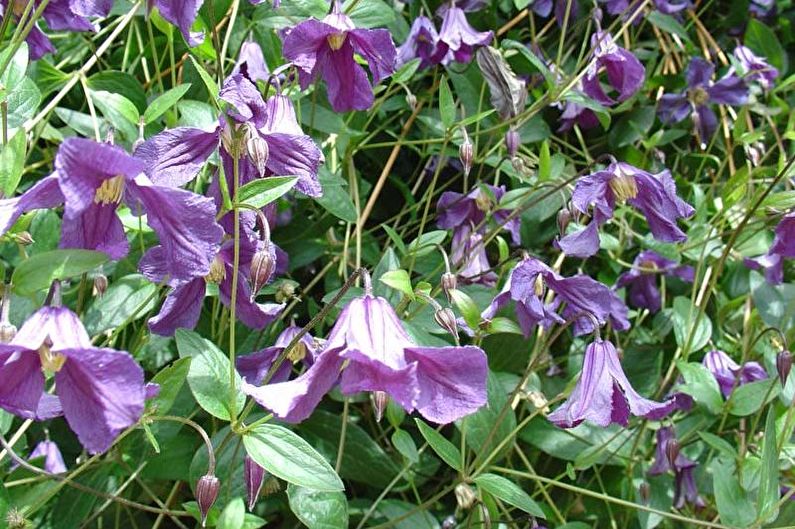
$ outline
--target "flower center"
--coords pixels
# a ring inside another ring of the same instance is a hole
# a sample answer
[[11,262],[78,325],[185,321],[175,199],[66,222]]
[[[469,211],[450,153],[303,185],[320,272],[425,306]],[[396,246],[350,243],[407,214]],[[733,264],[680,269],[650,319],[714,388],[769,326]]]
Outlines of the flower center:
[[485,193],[481,191],[478,194],[475,200],[478,209],[484,212],[488,212],[491,208],[491,200],[489,196]]
[[330,34],[327,38],[328,43],[330,48],[335,51],[341,49],[345,41],[346,37],[346,32],[338,32]]
[[538,274],[536,277],[534,286],[535,294],[538,298],[543,298],[545,291],[545,285],[544,280],[541,274]]
[[640,263],[640,267],[645,271],[652,271],[657,270],[657,266],[655,262],[650,260],[646,261],[644,261]]
[[104,181],[96,191],[94,199],[94,202],[98,204],[118,204],[121,200],[123,194],[125,183],[124,176],[118,175]]
[[56,373],[60,371],[66,361],[66,357],[59,353],[52,352],[49,344],[44,343],[39,350],[40,361],[44,370],[51,373]]
[[306,344],[299,341],[288,351],[287,355],[287,359],[294,363],[301,361],[306,357],[307,353],[307,349]]
[[633,176],[619,172],[618,176],[612,179],[609,184],[616,198],[616,200],[620,202],[635,198],[638,193],[637,185]]
[[704,88],[700,87],[695,87],[689,91],[689,98],[692,103],[698,106],[706,104],[709,100],[709,94]]
[[226,275],[225,265],[224,264],[220,257],[216,255],[216,256],[211,263],[209,273],[205,277],[205,281],[209,283],[219,284],[225,279]]

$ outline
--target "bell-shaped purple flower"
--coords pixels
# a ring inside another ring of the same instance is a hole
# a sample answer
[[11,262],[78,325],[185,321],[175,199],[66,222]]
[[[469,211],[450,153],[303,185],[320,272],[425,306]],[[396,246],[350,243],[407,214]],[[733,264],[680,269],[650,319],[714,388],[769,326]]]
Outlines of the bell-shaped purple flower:
[[40,458],[44,459],[43,469],[48,472],[54,474],[61,474],[66,472],[67,468],[64,462],[60,449],[56,443],[47,439],[39,442],[30,453],[27,459],[32,460]]
[[672,450],[670,446],[676,442],[676,434],[673,427],[666,426],[659,429],[656,434],[657,443],[653,465],[649,470],[649,475],[660,475],[672,470],[675,476],[674,507],[680,510],[687,503],[699,508],[706,507],[705,503],[698,493],[694,478],[693,473],[698,464],[684,455],[678,448]]
[[795,210],[782,218],[775,230],[775,235],[773,243],[766,254],[756,258],[748,258],[744,259],[744,264],[748,267],[755,270],[759,270],[763,272],[767,281],[772,284],[779,284],[783,282],[784,276],[784,260],[787,259],[795,258]]
[[[300,332],[301,328],[291,324],[280,333],[273,345],[251,354],[238,356],[236,360],[236,367],[241,376],[249,383],[255,385],[261,385],[265,376],[277,358]],[[316,340],[308,334],[304,334],[291,351],[287,353],[287,359],[274,374],[270,382],[274,383],[288,381],[293,362],[301,361],[307,366],[311,366],[318,352],[318,348]]]
[[730,396],[735,386],[739,386],[755,381],[767,379],[768,375],[764,368],[758,362],[752,361],[745,362],[742,366],[738,364],[724,352],[719,350],[713,350],[706,353],[702,361],[703,365],[711,372],[717,381],[723,395],[727,398]]
[[309,19],[286,31],[282,35],[284,56],[298,68],[301,87],[305,89],[320,76],[325,80],[329,99],[334,111],[365,110],[371,107],[374,99],[373,90],[364,68],[355,61],[354,54],[360,54],[367,62],[375,85],[394,72],[397,53],[388,29],[357,29],[350,18],[344,14],[338,0],[333,0],[331,11],[323,20]]
[[493,31],[479,32],[472,27],[467,20],[465,12],[454,4],[449,4],[443,14],[443,20],[439,35],[439,39],[434,56],[433,62],[446,65],[453,61],[461,63],[468,63],[472,60],[476,47],[489,45],[494,37]]
[[552,12],[554,6],[554,15],[559,26],[562,26],[567,16],[566,12],[569,8],[568,19],[568,24],[570,28],[579,13],[579,5],[577,0],[531,0],[528,8],[532,10],[535,14],[543,18],[549,17]]
[[[635,56],[627,50],[618,46],[608,32],[597,31],[591,38],[594,59],[582,80],[582,89],[587,96],[604,105],[611,106],[629,99],[633,95],[642,87],[645,76],[645,68]],[[605,71],[607,83],[618,93],[614,99],[605,92],[600,81],[600,75],[601,71]]]
[[738,62],[741,69],[739,73],[743,76],[745,80],[752,82],[756,82],[765,90],[770,90],[779,75],[779,71],[774,67],[768,63],[764,57],[760,57],[755,54],[747,47],[739,44],[735,49],[733,53]]
[[[219,146],[227,180],[232,181],[232,156],[239,155],[239,184],[243,185],[257,178],[271,176],[297,176],[296,190],[314,198],[323,194],[316,176],[323,154],[311,138],[303,133],[297,120],[294,107],[288,97],[278,94],[264,100],[255,85],[240,72],[227,78],[219,97],[229,105],[228,114],[231,124],[222,118],[220,125],[209,131],[188,127],[181,127],[165,131],[152,137],[136,149],[135,156],[144,162],[145,172],[158,184],[176,186],[185,184],[195,177],[212,154]],[[237,149],[228,143],[233,132],[239,135]]]
[[238,59],[231,75],[240,73],[255,83],[259,81],[267,82],[270,76],[270,71],[265,61],[262,49],[259,44],[252,40],[248,40],[242,43],[238,56]]
[[599,426],[605,427],[612,423],[627,426],[630,414],[652,420],[659,420],[671,412],[675,407],[674,398],[661,403],[644,398],[633,389],[622,368],[615,348],[612,343],[598,339],[587,346],[584,357],[580,378],[567,401],[547,417],[550,421],[562,428],[572,428],[586,420]]
[[[513,300],[518,323],[528,338],[537,324],[547,328],[556,323],[563,324],[568,319],[574,320],[573,327],[575,336],[594,332],[594,320],[601,326],[610,322],[616,330],[625,330],[630,327],[627,318],[628,308],[610,288],[583,274],[567,277],[561,276],[539,260],[531,257],[526,257],[519,262],[511,272],[503,288],[481,315],[484,320],[491,320],[501,308]],[[549,303],[544,302],[549,289],[555,294],[555,298]],[[562,306],[562,312],[556,311]]]
[[[0,407],[11,413],[29,419],[44,420],[63,414],[83,446],[91,453],[105,452],[121,432],[138,421],[144,409],[144,380],[143,371],[128,353],[106,348],[94,347],[78,316],[65,307],[42,307],[27,320],[10,343],[0,345]],[[45,374],[54,376],[56,397],[45,392]]]
[[661,274],[671,277],[677,277],[682,280],[692,283],[694,279],[694,269],[687,265],[679,265],[675,262],[665,258],[653,251],[647,250],[640,253],[635,259],[631,270],[620,275],[616,283],[615,288],[628,287],[629,300],[632,305],[639,308],[645,308],[654,314],[661,309],[661,295],[656,283],[656,275]]
[[695,210],[677,196],[675,183],[669,171],[665,170],[657,174],[652,174],[623,162],[613,162],[604,169],[583,177],[579,179],[572,194],[571,208],[578,213],[591,215],[591,222],[583,229],[565,236],[556,243],[560,249],[569,255],[584,258],[595,254],[599,248],[598,228],[612,218],[616,204],[623,201],[639,210],[647,220],[653,236],[661,242],[683,242],[687,237],[677,224],[678,219],[690,217]]
[[435,59],[435,53],[439,35],[432,20],[423,15],[419,15],[413,22],[408,36],[405,42],[397,48],[397,65],[400,66],[416,58],[422,59],[418,68],[422,69],[427,68],[438,63]]
[[748,94],[748,89],[744,81],[734,73],[730,71],[718,81],[712,81],[715,69],[714,64],[695,56],[686,69],[685,76],[687,83],[687,90],[679,94],[664,94],[660,99],[658,106],[658,113],[661,120],[665,123],[672,123],[681,122],[689,116],[693,119],[701,145],[705,146],[717,128],[718,119],[709,104],[742,105],[747,102]]
[[343,309],[329,336],[324,349],[317,356],[312,366],[294,380],[257,387],[244,381],[241,389],[278,417],[289,422],[300,422],[309,416],[325,394],[339,381],[342,393],[348,395],[358,392],[385,392],[408,412],[416,409],[424,418],[437,423],[446,424],[474,412],[486,403],[487,360],[483,351],[476,346],[425,347],[417,346],[405,331],[395,311],[387,301],[370,293],[369,278],[365,278],[365,295],[354,299]]

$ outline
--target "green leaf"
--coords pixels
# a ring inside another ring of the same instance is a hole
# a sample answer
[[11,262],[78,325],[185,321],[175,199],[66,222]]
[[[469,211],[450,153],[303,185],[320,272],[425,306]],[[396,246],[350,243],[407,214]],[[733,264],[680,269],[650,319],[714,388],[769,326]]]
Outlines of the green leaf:
[[287,489],[287,494],[290,507],[292,511],[301,522],[310,529],[347,529],[349,525],[349,520],[347,500],[345,494],[339,491],[317,491],[290,484]]
[[716,379],[706,367],[699,363],[690,363],[678,362],[677,367],[685,381],[685,384],[679,386],[679,390],[691,396],[699,403],[705,406],[711,413],[716,414],[720,411],[723,405],[723,399]]
[[38,291],[49,287],[53,281],[74,277],[93,270],[107,261],[107,254],[100,252],[78,249],[60,249],[37,254],[22,262],[14,271],[12,278],[12,282],[15,294],[25,296],[32,295]]
[[720,459],[715,459],[712,467],[713,473],[713,486],[717,507],[722,523],[731,527],[738,527],[743,528],[748,527],[754,522],[756,510],[739,483],[733,463],[724,462]]
[[680,296],[674,299],[673,306],[674,312],[673,316],[674,324],[674,330],[677,346],[684,348],[691,334],[689,345],[688,352],[695,352],[703,348],[710,340],[712,333],[712,323],[706,314],[702,314],[696,306],[692,303],[688,297]]
[[419,463],[419,454],[414,440],[408,432],[402,429],[396,428],[391,438],[393,446],[407,459],[413,464]]
[[207,72],[191,54],[190,58],[193,64],[200,76],[205,85],[206,88],[212,99],[215,100],[218,98],[219,91],[218,86],[211,76]]
[[455,103],[446,76],[443,75],[440,81],[439,90],[439,107],[442,123],[446,129],[449,129],[453,124],[455,120]]
[[[3,99],[7,93],[13,91],[16,86],[24,79],[28,63],[28,48],[27,43],[23,42],[16,50],[8,65],[0,78],[0,99]],[[7,59],[9,54],[14,51],[13,46],[8,45],[0,54],[0,64],[4,64]]]
[[398,68],[396,72],[392,76],[392,81],[396,83],[404,83],[408,82],[417,70],[421,62],[421,59],[415,58],[407,62]]
[[460,290],[454,289],[449,292],[453,302],[453,303],[461,313],[468,326],[473,329],[477,329],[479,327],[481,318],[480,312],[473,299]]
[[138,110],[134,104],[129,99],[122,95],[105,91],[97,91],[91,90],[91,94],[94,104],[102,111],[103,115],[107,118],[116,126],[118,126],[118,118],[121,117],[131,124],[137,126],[140,118]]
[[217,529],[242,529],[244,525],[245,513],[245,505],[243,499],[239,497],[235,497],[227,504],[218,519],[216,526]]
[[7,144],[3,146],[0,152],[0,188],[5,196],[10,197],[14,195],[22,175],[26,154],[26,150],[27,144],[25,130],[20,128],[9,140]]
[[449,234],[444,230],[435,230],[423,234],[411,242],[407,248],[407,256],[411,256],[412,254],[416,257],[421,257],[437,250],[437,245],[441,245]]
[[192,358],[181,358],[174,361],[171,365],[164,368],[153,377],[152,382],[159,385],[160,388],[157,396],[147,402],[147,408],[154,411],[159,415],[166,415],[173,405],[188,375]]
[[[231,420],[230,405],[231,388],[230,376],[231,368],[228,357],[212,343],[192,331],[184,329],[178,329],[175,334],[178,352],[181,358],[192,358],[187,378],[189,386],[198,404],[206,411],[212,415],[223,420]],[[237,411],[241,410],[245,403],[246,397],[239,389],[241,385],[241,376],[234,370],[236,392],[234,406]]]
[[141,318],[156,307],[158,302],[157,295],[158,287],[139,274],[131,274],[113,282],[105,293],[101,297],[96,298],[86,313],[84,321],[89,334],[95,335]]
[[318,174],[319,181],[323,190],[323,196],[315,198],[315,201],[328,211],[337,217],[349,223],[355,223],[358,218],[358,213],[348,192],[345,188],[347,183],[336,173],[331,173],[324,164],[321,168]]
[[781,387],[776,377],[752,382],[735,387],[729,399],[729,411],[732,415],[739,416],[747,416],[755,413],[760,410],[763,405],[777,397],[781,391]]
[[314,490],[323,491],[340,491],[345,489],[339,477],[325,459],[310,445],[303,439],[287,428],[272,424],[262,424],[243,435],[243,442],[247,453],[255,462],[272,474],[290,483]]
[[737,458],[737,453],[734,447],[729,442],[722,438],[709,432],[701,431],[696,432],[703,441],[710,446],[721,453],[730,458]]
[[530,496],[517,485],[508,479],[504,477],[489,473],[485,473],[475,478],[474,482],[482,489],[503,501],[528,513],[536,517],[545,518],[545,515],[537,503],[532,500]]
[[258,209],[263,207],[273,202],[285,194],[293,188],[297,182],[298,177],[290,176],[280,176],[253,180],[241,187],[238,191],[238,201]]
[[455,470],[459,472],[463,471],[461,454],[457,447],[434,429],[429,426],[420,419],[416,417],[415,421],[421,434],[425,439],[437,455],[448,465]]
[[544,63],[542,59],[533,53],[524,43],[507,39],[501,40],[501,43],[503,48],[507,50],[514,50],[519,52],[537,71],[541,73],[544,78],[549,89],[554,89],[556,85],[556,77]]
[[7,125],[8,129],[15,129],[21,126],[29,119],[33,117],[41,101],[41,92],[34,82],[29,77],[24,77],[7,96],[8,115],[7,116]]
[[348,0],[344,5],[344,9],[347,15],[350,16],[356,27],[371,28],[390,25],[395,19],[395,11],[393,7],[382,0]]
[[411,299],[414,299],[415,295],[412,286],[410,277],[407,271],[402,269],[398,269],[385,272],[379,279],[382,282],[390,287],[403,293]]
[[551,176],[551,162],[549,144],[547,140],[545,140],[541,143],[541,147],[539,155],[538,168],[538,178],[540,182],[548,180]]
[[671,16],[655,10],[648,14],[646,18],[649,22],[664,32],[674,34],[678,36],[682,39],[688,42],[691,40],[686,30],[678,20]]
[[780,496],[779,485],[779,469],[776,437],[777,436],[774,410],[772,406],[768,411],[763,439],[761,472],[758,499],[758,520],[763,523],[770,523],[778,517],[779,510],[777,506],[777,502]]
[[788,68],[788,59],[787,54],[778,39],[774,31],[758,20],[754,18],[750,18],[746,27],[744,39],[744,44],[747,46],[756,54],[766,58],[771,65],[778,69],[781,75],[785,74]]
[[146,109],[143,116],[145,125],[153,122],[181,99],[190,88],[192,84],[188,83],[180,85],[165,92],[152,101]]

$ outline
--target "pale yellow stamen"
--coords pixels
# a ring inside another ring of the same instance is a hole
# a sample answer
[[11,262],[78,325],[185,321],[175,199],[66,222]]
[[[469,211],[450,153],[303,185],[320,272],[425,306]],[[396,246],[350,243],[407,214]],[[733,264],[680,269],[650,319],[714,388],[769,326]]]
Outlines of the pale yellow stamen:
[[542,275],[538,273],[535,280],[534,290],[537,297],[542,297],[544,293],[545,287],[544,281]]
[[39,350],[40,359],[43,369],[48,372],[55,373],[59,372],[66,361],[66,357],[59,353],[52,352],[48,344],[44,343]]
[[610,180],[610,186],[616,198],[616,200],[620,202],[635,198],[638,194],[638,190],[636,182],[633,176],[620,173],[617,177]]
[[209,283],[219,284],[225,279],[226,275],[225,265],[217,255],[213,260],[211,264],[209,273],[205,276],[205,280]]
[[481,211],[487,212],[490,211],[492,205],[491,198],[485,193],[481,191],[478,194],[475,200],[477,208]]
[[709,96],[708,92],[704,89],[700,87],[697,87],[690,90],[689,93],[690,100],[696,105],[702,105],[706,104],[709,100]]
[[328,43],[331,49],[335,51],[341,49],[345,41],[346,37],[346,32],[340,32],[338,33],[334,33],[330,34],[327,38]]
[[306,357],[307,353],[307,348],[305,344],[300,341],[288,351],[287,355],[287,359],[294,363],[301,361]]
[[124,176],[118,175],[104,181],[96,191],[95,195],[94,202],[98,204],[118,204],[121,200],[123,194],[125,182]]

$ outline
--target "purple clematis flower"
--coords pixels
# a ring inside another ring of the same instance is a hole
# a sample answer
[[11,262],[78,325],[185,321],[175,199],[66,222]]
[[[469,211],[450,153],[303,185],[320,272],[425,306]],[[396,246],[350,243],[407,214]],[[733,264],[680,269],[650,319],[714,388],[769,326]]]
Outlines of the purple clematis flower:
[[[236,358],[236,367],[241,376],[249,383],[253,385],[261,385],[265,376],[276,359],[299,333],[301,328],[291,324],[280,333],[274,344],[259,351],[247,355],[243,355]],[[318,341],[308,334],[304,334],[287,357],[290,362],[285,361],[274,374],[270,382],[275,383],[288,381],[293,362],[303,361],[306,366],[311,366],[318,352]]]
[[673,427],[667,426],[659,429],[656,434],[657,443],[654,462],[649,471],[649,475],[660,475],[672,470],[675,476],[674,507],[681,510],[687,502],[698,508],[706,507],[705,503],[698,493],[694,478],[693,473],[698,464],[681,453],[679,449],[672,446],[676,441],[676,435]]
[[[574,319],[574,335],[580,335],[594,332],[594,321],[601,326],[609,322],[618,330],[626,330],[630,326],[627,316],[628,310],[626,306],[610,288],[583,274],[567,277],[561,276],[538,259],[527,257],[519,262],[511,272],[503,288],[481,315],[484,320],[491,320],[500,309],[514,300],[518,323],[528,338],[537,324],[547,328],[556,323],[563,324],[569,319]],[[557,295],[550,304],[545,302],[547,288]],[[558,314],[557,309],[562,306],[563,310]]]
[[615,288],[629,287],[629,300],[634,307],[645,308],[654,314],[661,309],[661,294],[656,285],[656,274],[663,274],[670,277],[677,277],[684,281],[693,283],[695,271],[692,266],[684,265],[679,265],[675,262],[665,258],[653,251],[647,250],[640,253],[635,259],[631,270],[620,275],[616,283]]
[[422,14],[413,21],[407,40],[397,49],[397,65],[401,66],[415,58],[421,59],[419,67],[421,69],[427,68],[438,63],[435,59],[435,53],[439,35],[432,20]]
[[301,87],[305,89],[321,75],[326,83],[329,100],[334,111],[365,110],[371,107],[374,99],[373,90],[364,68],[356,63],[354,56],[356,52],[367,60],[374,86],[394,72],[397,53],[389,31],[384,29],[357,29],[350,18],[344,13],[338,0],[332,0],[331,12],[322,20],[309,19],[286,31],[282,35],[284,56],[298,68]]
[[258,43],[248,40],[242,44],[238,55],[238,59],[231,75],[241,73],[253,82],[262,81],[267,82],[271,74],[265,61],[262,49]]
[[135,156],[144,162],[146,173],[157,183],[176,186],[185,184],[196,176],[210,156],[219,147],[227,179],[230,183],[233,175],[233,157],[236,149],[231,138],[233,133],[239,135],[239,184],[243,185],[259,177],[276,176],[297,176],[296,190],[306,195],[316,197],[323,193],[317,178],[318,169],[322,159],[322,153],[310,137],[304,134],[297,120],[294,107],[288,97],[278,94],[264,100],[255,85],[239,72],[227,78],[219,97],[229,104],[229,123],[224,120],[211,131],[188,127],[183,127],[167,130],[150,138],[136,149]]
[[652,174],[623,162],[613,162],[604,169],[583,177],[579,179],[572,194],[571,207],[578,214],[590,214],[592,218],[589,224],[582,230],[565,236],[556,242],[557,246],[569,255],[585,258],[595,254],[599,248],[598,228],[612,218],[616,203],[623,201],[638,209],[646,218],[654,238],[663,242],[681,242],[687,239],[686,235],[677,225],[677,219],[690,217],[696,211],[677,196],[675,183],[669,171],[665,170],[657,174]]
[[775,235],[773,243],[766,254],[757,258],[744,260],[745,265],[756,270],[762,270],[767,281],[772,284],[780,284],[783,280],[784,270],[783,268],[784,260],[788,258],[795,258],[795,211],[793,211],[783,217],[775,229]]
[[570,28],[579,11],[579,5],[577,0],[531,0],[528,7],[537,15],[543,18],[549,17],[554,7],[554,14],[558,25],[562,26],[566,18],[566,11],[570,4],[568,16],[568,24]]
[[644,398],[633,389],[622,368],[615,348],[612,343],[598,339],[586,347],[580,379],[566,402],[548,416],[550,421],[562,428],[573,428],[585,420],[604,428],[613,422],[624,426],[628,425],[629,414],[653,420],[659,420],[671,412],[675,406],[674,398],[661,403]]
[[[143,371],[128,353],[94,346],[77,316],[64,306],[42,307],[24,323],[10,343],[0,345],[0,407],[16,415],[29,419],[44,420],[63,414],[83,446],[91,453],[105,452],[121,432],[138,421],[144,409],[144,380]],[[45,392],[46,373],[54,376],[56,397]]]
[[665,123],[672,123],[681,122],[689,116],[693,119],[700,143],[704,148],[717,128],[717,118],[714,112],[710,107],[710,103],[730,105],[742,105],[747,102],[748,94],[748,89],[744,81],[731,71],[714,83],[712,79],[715,69],[713,64],[696,56],[691,61],[686,70],[687,91],[679,94],[664,94],[661,98],[658,105],[658,113],[661,120]]
[[[612,15],[619,15],[623,14],[626,18],[632,17],[642,3],[642,0],[598,0],[600,4],[604,5],[607,12]],[[654,8],[664,14],[673,15],[692,7],[690,0],[653,0]],[[636,23],[641,18],[636,18]]]
[[[177,27],[190,47],[196,46],[202,43],[204,39],[204,32],[195,32],[190,30],[196,20],[199,11],[202,6],[204,0],[148,0],[147,5],[149,10],[157,8],[161,16],[166,20]],[[264,0],[248,0],[253,5],[257,5]]]
[[728,398],[734,389],[735,385],[739,386],[755,381],[767,379],[768,375],[764,368],[758,362],[750,361],[745,363],[741,366],[728,356],[725,352],[717,350],[712,350],[705,355],[702,361],[703,365],[712,373],[718,383],[725,398]]
[[43,469],[48,472],[54,474],[66,473],[67,469],[60,450],[58,446],[55,442],[48,440],[44,440],[37,444],[28,456],[28,460],[33,460],[39,458],[44,458],[44,462]]
[[369,277],[364,276],[365,295],[354,299],[343,309],[329,336],[324,349],[317,356],[313,365],[300,376],[291,381],[257,387],[244,381],[242,390],[280,418],[289,422],[300,422],[309,416],[325,394],[339,381],[342,393],[348,395],[361,391],[386,393],[409,412],[416,410],[428,420],[442,424],[450,423],[477,410],[486,403],[487,360],[483,351],[476,346],[418,347],[407,334],[394,310],[385,299],[372,295]]
[[[645,76],[645,68],[635,56],[627,50],[618,46],[608,32],[598,31],[591,38],[594,59],[582,80],[582,89],[587,96],[603,105],[611,106],[629,99],[633,95],[642,87]],[[618,93],[615,98],[606,94],[600,82],[600,75],[602,71],[606,72],[606,77],[609,84]]]
[[461,281],[467,284],[477,283],[492,287],[497,282],[497,276],[492,270],[483,240],[483,236],[471,226],[465,226],[454,231],[451,246],[452,251],[450,257],[452,266],[456,268],[456,274]]
[[472,27],[467,20],[464,11],[452,2],[443,13],[443,20],[435,53],[432,61],[446,65],[453,61],[461,63],[468,63],[472,60],[476,47],[488,45],[493,39],[494,35],[492,31],[479,32]]
[[765,90],[770,90],[778,77],[779,73],[777,69],[768,63],[764,57],[760,57],[755,54],[747,47],[739,44],[735,49],[733,53],[738,62],[741,69],[740,74],[744,75],[744,79],[748,81],[755,81]]

